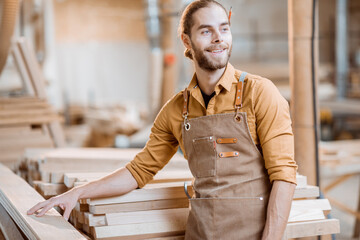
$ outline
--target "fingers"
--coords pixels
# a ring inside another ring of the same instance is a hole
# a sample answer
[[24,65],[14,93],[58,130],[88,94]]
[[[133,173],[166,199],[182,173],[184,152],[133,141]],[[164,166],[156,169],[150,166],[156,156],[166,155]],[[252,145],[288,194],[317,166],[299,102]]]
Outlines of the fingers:
[[63,216],[67,221],[69,218],[70,214],[72,210],[73,209],[69,206],[66,206],[65,208],[65,212],[64,212]]
[[27,211],[28,216],[29,215],[31,215],[48,204],[48,201],[42,201],[44,202],[40,202]]
[[55,206],[55,205],[53,201],[49,201],[47,205],[45,205],[42,209],[36,216],[39,217],[43,216],[45,213],[53,207]]

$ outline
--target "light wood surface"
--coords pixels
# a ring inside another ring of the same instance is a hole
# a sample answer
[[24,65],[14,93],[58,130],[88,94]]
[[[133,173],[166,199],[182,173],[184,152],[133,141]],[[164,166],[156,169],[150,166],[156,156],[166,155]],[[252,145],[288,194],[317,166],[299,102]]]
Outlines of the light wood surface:
[[33,215],[30,216],[26,214],[26,211],[39,202],[44,200],[41,196],[22,179],[7,168],[0,164],[0,202],[22,231],[28,239],[53,239],[55,235],[57,239],[85,239],[82,235],[67,222],[59,213],[52,209],[43,217],[39,218]]

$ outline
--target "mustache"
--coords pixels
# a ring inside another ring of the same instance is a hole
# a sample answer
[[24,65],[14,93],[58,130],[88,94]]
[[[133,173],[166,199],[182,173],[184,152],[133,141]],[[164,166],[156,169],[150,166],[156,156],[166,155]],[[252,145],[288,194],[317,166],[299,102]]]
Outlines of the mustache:
[[213,45],[205,49],[207,51],[219,50],[219,49],[223,50],[221,49],[227,49],[228,47],[228,45],[224,44],[215,44],[217,45]]

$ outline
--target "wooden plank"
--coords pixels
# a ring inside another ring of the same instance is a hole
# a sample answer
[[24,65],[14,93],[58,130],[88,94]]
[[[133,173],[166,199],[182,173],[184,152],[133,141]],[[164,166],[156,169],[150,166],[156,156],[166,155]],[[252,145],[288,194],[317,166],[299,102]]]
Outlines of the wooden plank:
[[20,150],[21,153],[25,148],[30,147],[53,147],[50,137],[45,135],[36,134],[32,135],[29,137],[17,138],[13,139],[9,138],[10,139],[0,139],[0,150],[7,151],[5,150],[15,149]]
[[186,221],[189,214],[189,208],[178,208],[176,209],[153,210],[147,211],[128,212],[120,213],[109,213],[105,215],[106,222],[108,226],[117,225],[130,224],[147,223],[156,222],[179,221]]
[[157,210],[162,209],[181,208],[185,208],[189,207],[189,200],[186,198],[183,198],[179,199],[164,200],[146,201],[142,202],[124,203],[120,204],[100,205],[90,205],[89,208],[89,212],[93,214],[104,214],[108,213],[129,212],[134,211]]
[[43,99],[47,98],[46,97],[45,86],[45,81],[40,71],[40,67],[35,55],[35,54],[32,50],[29,43],[26,38],[22,37],[18,39],[17,44],[25,64],[33,86],[35,91],[36,95],[37,96]]
[[29,95],[34,96],[35,94],[34,87],[31,80],[25,64],[24,60],[21,55],[18,45],[14,43],[15,44],[12,44],[11,52],[13,56],[15,64],[19,72],[24,86],[26,91]]
[[85,224],[92,227],[97,226],[105,226],[106,224],[106,220],[105,215],[96,215],[86,212],[84,212],[85,222]]
[[24,239],[21,234],[21,233],[16,226],[16,225],[7,212],[4,207],[0,204],[0,231],[3,233],[4,239],[10,239],[22,240]]
[[30,109],[28,108],[35,109],[48,108],[49,104],[47,102],[43,101],[41,102],[19,102],[8,104],[10,103],[0,103],[0,109],[4,110],[9,109],[19,109],[17,110],[26,109]]
[[297,186],[295,187],[299,188],[302,188],[307,186],[307,177],[299,174],[296,174],[296,178]]
[[42,196],[47,197],[55,196],[63,193],[67,191],[69,189],[63,184],[58,184],[48,183],[40,181],[33,181],[34,184],[36,189],[38,189]]
[[46,215],[40,218],[33,215],[30,216],[26,214],[27,210],[39,202],[45,200],[38,193],[21,178],[2,165],[0,163],[0,202],[29,240],[30,239],[53,239],[55,235],[57,239],[86,239],[76,230],[54,209],[49,210]]
[[56,121],[62,121],[62,119],[58,114],[54,113],[50,114],[44,115],[39,115],[29,116],[22,118],[23,117],[5,118],[1,118],[0,121],[0,125],[12,125],[31,124],[45,124]]
[[315,236],[331,234],[335,234],[340,232],[340,227],[339,220],[335,219],[327,219],[323,220],[320,220],[316,221],[306,222],[288,223],[286,229],[284,236],[286,236],[286,238],[284,239],[297,238]]
[[44,108],[38,108],[40,109],[35,108],[21,109],[0,109],[0,117],[8,118],[12,117],[25,116],[42,115],[51,114],[55,112],[49,105],[48,107]]
[[17,134],[21,134],[23,135],[28,133],[32,131],[31,127],[29,125],[25,125],[23,126],[16,126],[4,127],[0,127],[0,137],[12,135]]
[[320,196],[319,187],[315,186],[306,185],[308,186],[301,188],[296,188],[294,194],[294,199],[309,198],[316,198]]
[[291,209],[290,214],[288,221],[289,223],[296,222],[300,222],[318,220],[322,220],[326,218],[322,209],[310,209],[298,208],[293,206]]
[[[157,200],[175,199],[182,198],[186,198],[186,195],[184,191],[183,182],[166,183],[148,184],[143,188],[134,190],[126,194],[120,196],[104,198],[92,199],[87,199],[87,203],[91,206],[92,205],[117,204],[120,203],[137,202]],[[189,194],[192,194],[192,188],[190,183],[188,187]]]
[[316,210],[320,209],[325,212],[323,213],[326,215],[331,212],[331,207],[329,202],[328,199],[310,199],[306,200],[293,200],[292,203],[291,209],[308,209],[306,210],[314,209]]
[[[177,171],[173,170],[169,170],[167,171],[161,170],[155,175],[153,180],[148,183],[156,183],[177,182],[181,182],[190,181],[194,178],[189,170],[181,170]],[[87,172],[79,173],[80,172],[75,172],[73,173],[65,173],[63,178],[64,182],[65,185],[70,188],[73,187],[75,182],[88,182],[96,180],[109,174],[111,172],[95,172],[91,173]],[[56,180],[61,180],[61,179],[60,175]]]
[[158,237],[162,237],[178,235],[184,233],[186,225],[186,220],[181,220],[177,221],[157,222],[151,223],[135,224],[107,226],[94,227],[94,235],[97,239],[101,239],[115,237],[118,239],[142,239]]

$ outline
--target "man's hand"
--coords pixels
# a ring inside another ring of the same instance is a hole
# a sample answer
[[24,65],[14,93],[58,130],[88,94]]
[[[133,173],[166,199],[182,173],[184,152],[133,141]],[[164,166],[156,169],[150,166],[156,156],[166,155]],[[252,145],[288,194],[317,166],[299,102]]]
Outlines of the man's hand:
[[63,216],[67,221],[69,217],[72,210],[75,206],[79,198],[79,196],[76,191],[76,189],[72,189],[62,194],[42,202],[40,202],[27,211],[27,215],[31,215],[37,212],[36,216],[39,217],[43,216],[46,212],[55,206],[59,206],[64,212]]
[[58,206],[64,210],[64,214],[63,215],[65,219],[69,218],[71,211],[75,206],[78,200],[78,199],[91,198],[97,198],[108,197],[125,194],[137,188],[138,184],[130,172],[125,168],[120,168],[112,173],[97,180],[95,180],[81,186],[76,187],[72,189],[67,192],[60,195],[39,203],[35,205],[35,206],[28,210],[27,214],[29,215],[33,214],[38,211],[39,211],[36,216],[42,216],[50,209],[55,206]]

